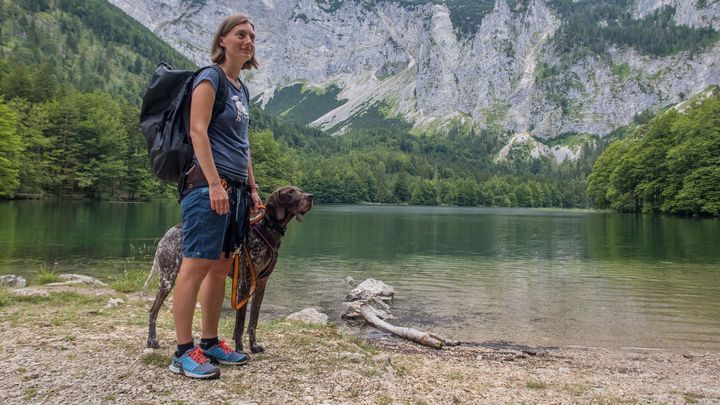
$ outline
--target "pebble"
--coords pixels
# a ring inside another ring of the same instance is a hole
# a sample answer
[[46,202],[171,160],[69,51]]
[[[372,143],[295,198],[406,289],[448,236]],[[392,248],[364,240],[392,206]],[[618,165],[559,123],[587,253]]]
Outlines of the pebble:
[[384,354],[379,354],[372,357],[371,360],[375,363],[379,365],[391,364],[390,363],[390,358],[388,355]]
[[105,308],[115,308],[124,303],[124,300],[120,298],[111,298],[105,306]]

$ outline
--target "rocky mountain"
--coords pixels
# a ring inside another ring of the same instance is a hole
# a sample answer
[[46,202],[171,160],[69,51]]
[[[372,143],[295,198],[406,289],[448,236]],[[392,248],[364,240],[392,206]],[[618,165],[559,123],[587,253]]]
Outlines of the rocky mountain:
[[212,32],[221,18],[235,12],[245,12],[255,20],[258,36],[258,55],[263,67],[247,76],[251,90],[266,111],[333,132],[343,133],[358,119],[403,117],[420,129],[434,130],[450,124],[500,128],[524,138],[548,139],[567,134],[607,135],[647,109],[657,109],[679,102],[720,81],[720,0],[253,0],[109,0],[200,65],[206,63]]

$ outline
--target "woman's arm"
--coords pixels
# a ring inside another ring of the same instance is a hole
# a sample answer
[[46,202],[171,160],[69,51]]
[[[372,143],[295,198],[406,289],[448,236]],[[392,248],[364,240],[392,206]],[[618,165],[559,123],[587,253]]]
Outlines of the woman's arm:
[[212,114],[212,110],[215,98],[215,91],[211,83],[207,81],[203,81],[193,90],[190,114],[190,136],[195,156],[208,182],[211,207],[217,214],[223,215],[229,211],[229,202],[226,190],[222,187],[212,154],[208,134],[208,129]]

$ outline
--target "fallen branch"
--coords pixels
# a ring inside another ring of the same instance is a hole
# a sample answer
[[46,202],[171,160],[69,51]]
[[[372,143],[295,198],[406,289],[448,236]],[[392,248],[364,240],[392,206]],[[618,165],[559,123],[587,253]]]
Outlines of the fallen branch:
[[386,322],[379,318],[371,306],[367,305],[361,305],[361,314],[366,321],[378,329],[385,331],[426,346],[432,347],[436,349],[441,349],[445,344],[442,338],[439,339],[428,333],[414,329],[405,327],[397,327]]
[[446,345],[449,346],[459,346],[461,343],[458,341],[453,340],[434,333],[429,332],[428,334],[433,338],[442,342]]

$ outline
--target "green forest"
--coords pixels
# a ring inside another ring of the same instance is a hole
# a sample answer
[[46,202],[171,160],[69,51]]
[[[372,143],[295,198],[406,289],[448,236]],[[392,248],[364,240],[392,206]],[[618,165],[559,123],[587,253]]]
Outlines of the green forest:
[[634,130],[624,139],[613,142],[597,160],[588,181],[588,194],[594,206],[600,208],[610,208],[620,211],[633,212],[720,216],[720,88],[714,87],[701,95],[684,103],[680,106],[658,115]]
[[[159,183],[150,173],[145,141],[138,126],[140,95],[157,61],[167,61],[177,68],[193,69],[194,65],[118,9],[103,0],[31,0],[20,2],[0,0],[0,198],[84,198],[100,200],[144,201],[159,198],[176,199],[175,185]],[[704,188],[714,168],[693,167],[683,179],[667,174],[681,166],[671,165],[658,170],[673,179],[673,199],[664,198],[667,193],[648,199],[649,186],[622,184],[628,162],[621,170],[611,165],[621,161],[635,161],[639,154],[627,152],[633,159],[616,159],[635,144],[643,131],[661,134],[676,125],[658,126],[667,113],[648,123],[646,113],[631,128],[622,129],[608,139],[622,138],[623,133],[633,133],[625,140],[613,142],[606,152],[607,140],[583,135],[575,136],[582,151],[580,160],[557,163],[552,157],[531,158],[529,148],[514,148],[506,161],[494,162],[498,152],[507,142],[510,135],[499,130],[482,130],[467,126],[454,127],[439,133],[416,133],[403,119],[384,120],[380,126],[381,112],[369,110],[347,134],[336,136],[266,115],[258,106],[252,106],[250,135],[256,176],[265,195],[283,184],[297,184],[314,194],[320,203],[390,203],[430,205],[548,207],[596,207],[629,210],[717,215],[717,196]],[[700,136],[713,137],[704,130],[714,128],[717,137],[718,122],[705,118]],[[694,144],[678,143],[679,151],[691,150]],[[682,140],[684,132],[677,132],[674,139]],[[645,165],[658,155],[648,155]],[[707,202],[696,202],[702,196]]]

